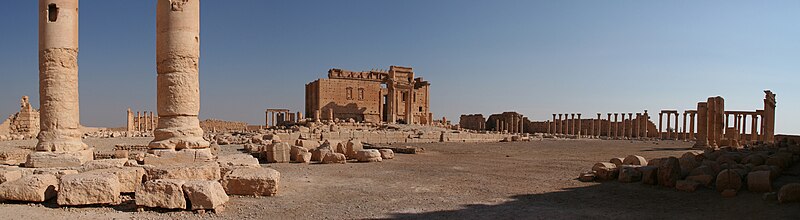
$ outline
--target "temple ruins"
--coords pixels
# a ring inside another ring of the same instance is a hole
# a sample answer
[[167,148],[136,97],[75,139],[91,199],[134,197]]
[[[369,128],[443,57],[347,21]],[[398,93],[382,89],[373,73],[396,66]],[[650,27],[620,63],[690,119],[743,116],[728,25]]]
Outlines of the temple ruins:
[[353,119],[360,122],[378,123],[383,122],[389,123],[420,124],[428,125],[432,123],[433,117],[430,111],[430,83],[422,78],[416,78],[413,69],[409,67],[391,66],[388,71],[382,70],[374,70],[363,72],[356,72],[339,69],[332,69],[328,71],[328,78],[317,80],[306,85],[306,118],[317,120],[331,120],[338,119],[342,120]]
[[153,132],[158,124],[158,116],[154,114],[154,112],[143,111],[143,112],[138,111],[134,114],[129,107],[127,111],[127,115],[126,132]]
[[40,132],[40,115],[38,110],[33,108],[29,102],[28,96],[23,96],[20,101],[20,110],[16,113],[10,116],[0,124],[0,135],[16,136],[23,137],[21,139],[25,139],[34,137]]

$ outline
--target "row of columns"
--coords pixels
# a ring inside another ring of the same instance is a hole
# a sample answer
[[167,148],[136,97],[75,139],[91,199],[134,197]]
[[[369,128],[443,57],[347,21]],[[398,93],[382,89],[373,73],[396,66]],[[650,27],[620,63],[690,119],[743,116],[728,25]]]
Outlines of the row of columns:
[[584,129],[582,125],[583,119],[581,119],[582,114],[578,113],[560,114],[552,114],[554,120],[546,122],[547,132],[552,135],[572,135],[580,137],[582,136],[594,138],[606,137],[609,138],[623,138],[627,139],[643,137],[647,137],[647,130],[648,120],[647,111],[644,113],[635,113],[636,118],[634,118],[634,113],[607,113],[607,128],[605,133],[603,133],[603,124],[602,113],[597,113],[597,118],[593,119],[588,119],[588,128]]
[[288,122],[293,123],[297,123],[303,119],[302,112],[292,113],[288,110],[282,109],[267,109],[266,112],[265,125],[268,127],[282,125]]
[[[527,117],[523,117],[522,115],[513,115],[513,116],[502,118],[495,118],[495,126],[494,131],[498,132],[519,133],[525,133],[525,121],[527,121]],[[480,124],[485,127],[485,122]]]
[[130,132],[136,131],[143,132],[150,132],[155,130],[158,124],[158,118],[154,112],[148,112],[146,111],[142,113],[138,111],[134,114],[130,109],[128,109],[127,116],[127,131]]

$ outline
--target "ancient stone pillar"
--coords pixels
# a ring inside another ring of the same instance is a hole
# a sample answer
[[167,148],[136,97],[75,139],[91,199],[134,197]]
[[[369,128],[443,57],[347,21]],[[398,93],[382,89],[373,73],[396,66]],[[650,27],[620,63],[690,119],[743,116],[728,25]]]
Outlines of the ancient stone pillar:
[[199,67],[200,43],[200,0],[158,0],[157,4],[156,19],[156,42],[157,46],[156,53],[158,75],[157,80],[157,105],[159,124],[154,132],[155,139],[148,145],[151,150],[162,149],[196,149],[209,148],[210,142],[203,140],[203,131],[200,127],[198,117],[200,109]]
[[666,138],[668,139],[672,139],[672,123],[671,116],[672,118],[672,113],[665,113],[667,114],[667,118],[666,122],[667,126],[666,131],[667,133]]
[[649,115],[648,110],[644,110],[643,120],[642,123],[644,124],[643,127],[644,133],[643,137],[648,138],[649,138],[649,126],[650,122],[649,119]]
[[660,111],[659,116],[658,131],[659,139],[663,139],[663,132],[662,128],[663,128],[662,124],[663,120],[663,112],[661,112]]
[[619,123],[618,119],[619,113],[614,113],[614,129],[613,136],[614,138],[618,138],[619,136]]
[[696,141],[694,147],[694,148],[699,149],[704,149],[709,147],[708,129],[709,128],[708,123],[710,121],[708,118],[708,114],[710,110],[709,106],[707,102],[699,102],[697,109],[697,133],[695,137]]
[[580,139],[580,137],[582,134],[581,117],[581,115],[583,114],[579,113],[577,115],[577,134],[576,134]]
[[496,119],[495,122],[495,131],[499,132],[500,130],[501,132],[501,127],[499,119]]
[[553,118],[553,120],[551,124],[552,128],[552,130],[550,126],[549,125],[548,130],[552,131],[549,133],[552,135],[554,135],[556,132],[555,133],[556,129],[555,125],[556,119],[556,114],[552,114]]
[[133,125],[134,118],[133,113],[130,108],[128,108],[127,113],[127,118],[126,116],[127,121],[126,126],[126,130],[127,132],[131,132],[134,131],[134,123]]
[[595,130],[594,134],[596,138],[599,138],[601,135],[601,128],[602,124],[601,117],[601,113],[597,113],[597,118],[595,121],[595,125],[593,125]]
[[303,113],[298,111],[296,114],[296,118],[295,123],[298,123],[305,118],[303,116],[302,114]]
[[563,134],[563,125],[562,114],[558,114],[558,122],[556,124],[557,129],[556,130],[557,134]]
[[[321,111],[319,110],[314,110],[314,115],[316,123],[317,122],[321,122]],[[391,121],[390,123],[392,123]]]
[[622,130],[621,128],[621,133],[622,134],[618,135],[624,139],[627,138],[626,135],[626,126],[625,113],[621,113],[621,124]]
[[775,131],[774,133],[775,125],[775,118],[776,98],[776,94],[775,94],[768,90],[765,91],[764,108],[764,112],[762,118],[763,123],[764,127],[762,127],[763,131],[763,138],[765,143],[770,144],[775,143]]
[[519,125],[519,133],[526,133],[525,128],[525,122],[527,118],[526,117],[522,117],[520,116],[521,117]]
[[613,126],[611,113],[607,113],[608,129],[606,133],[606,137],[608,138],[612,138],[613,136],[612,132],[612,128]]
[[751,117],[752,118],[751,131],[750,137],[750,141],[754,142],[758,140],[757,126],[758,124],[758,116],[757,114],[753,114]]
[[[716,138],[717,128],[717,123],[718,119],[717,114],[716,100],[714,97],[710,97],[707,101],[707,105],[706,124],[706,138],[708,139],[707,144],[710,148],[716,148],[717,146]],[[701,115],[702,118],[702,112]],[[697,130],[700,131],[700,129]]]
[[696,112],[692,112],[688,115],[690,116],[689,123],[689,127],[688,140],[694,140],[695,132],[695,120]]

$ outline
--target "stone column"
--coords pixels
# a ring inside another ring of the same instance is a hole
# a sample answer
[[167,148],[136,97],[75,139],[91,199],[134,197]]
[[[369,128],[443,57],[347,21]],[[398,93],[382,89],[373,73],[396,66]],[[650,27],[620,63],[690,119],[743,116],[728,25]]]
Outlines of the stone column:
[[147,131],[151,132],[155,130],[156,124],[156,117],[154,113],[152,112],[150,112],[150,122],[151,126],[149,130]]
[[687,128],[687,114],[689,114],[685,111],[684,110],[683,117],[683,122],[681,132],[681,137],[684,141],[688,141]]
[[304,119],[304,117],[302,113],[303,112],[299,112],[299,110],[296,114],[296,119],[295,123],[299,123],[300,121]]
[[662,131],[663,125],[663,112],[661,112],[660,111],[659,116],[658,131],[659,139],[663,139],[663,129]]
[[694,140],[695,136],[695,120],[696,112],[693,112],[688,115],[690,116],[689,123],[689,130],[688,139],[690,140]]
[[601,122],[602,124],[601,117],[601,113],[597,113],[597,119],[596,119],[594,124],[593,125],[593,129],[596,129],[594,133],[595,137],[595,138],[599,138],[601,135]]
[[518,133],[526,133],[525,128],[525,122],[527,118],[525,117],[521,117],[519,125],[520,132]]
[[495,122],[495,131],[499,132],[500,130],[501,132],[501,127],[499,119],[496,119]]
[[709,110],[708,103],[704,102],[699,102],[697,109],[697,133],[695,137],[696,141],[694,147],[694,148],[699,149],[704,149],[710,146],[708,144],[709,139],[707,135],[708,129],[708,114]]
[[184,0],[180,1],[166,0],[158,0],[157,4],[156,21],[157,25],[156,38],[157,47],[156,52],[158,77],[157,78],[157,104],[159,120],[159,124],[154,133],[155,138],[149,145],[150,150],[161,149],[196,149],[209,148],[210,142],[203,140],[203,131],[200,127],[198,118],[200,107],[199,71],[200,39],[200,0]]
[[581,118],[582,114],[580,113],[578,113],[577,116],[577,127],[576,125],[578,132],[577,130],[578,134],[577,132],[579,139],[582,134]]
[[765,91],[764,108],[764,112],[762,118],[763,123],[765,127],[762,127],[763,131],[763,138],[765,143],[770,144],[774,143],[775,141],[774,131],[775,127],[775,110],[777,102],[776,101],[776,94],[772,93],[770,90]]
[[[698,127],[698,132],[700,132],[702,128],[706,133],[704,138],[707,138],[707,146],[710,148],[715,149],[717,146],[716,138],[717,124],[718,119],[717,114],[716,100],[714,97],[710,97],[707,102],[706,124],[706,128]],[[703,118],[703,113],[700,113],[700,118]],[[698,139],[700,136],[698,133]],[[702,123],[697,123],[700,124]]]
[[558,122],[556,124],[557,130],[556,128],[556,133],[559,134],[563,134],[563,123],[562,114],[558,114]]
[[[551,132],[548,132],[552,135],[554,135],[556,130],[555,126],[556,124],[555,125],[556,119],[556,114],[552,114],[553,118],[552,123],[549,124],[548,129]],[[552,125],[552,130],[551,128]]]
[[619,123],[618,119],[619,113],[614,113],[614,133],[613,137],[616,138],[620,137],[619,136]]
[[672,123],[671,116],[672,118],[672,113],[670,112],[671,113],[667,113],[667,122],[666,120],[667,128],[666,127],[667,136],[666,134],[667,139],[671,140],[672,138]]
[[67,159],[76,159],[77,163],[63,164],[65,166],[79,166],[88,160],[92,160],[92,154],[87,145],[82,142],[82,133],[80,129],[80,120],[78,78],[78,15],[79,0],[39,0],[38,11],[39,43],[38,47],[39,63],[39,84],[40,110],[38,142],[35,148],[36,152],[30,154],[26,163],[26,167],[47,167],[51,165],[50,161],[60,158]]
[[606,135],[607,138],[613,138],[612,132],[612,128],[613,126],[611,113],[607,113],[608,129]]
[[679,119],[680,115],[679,112],[675,112],[675,117],[674,124],[675,122],[674,133],[673,140],[679,140],[679,134],[680,130],[679,128],[680,124],[679,123]]

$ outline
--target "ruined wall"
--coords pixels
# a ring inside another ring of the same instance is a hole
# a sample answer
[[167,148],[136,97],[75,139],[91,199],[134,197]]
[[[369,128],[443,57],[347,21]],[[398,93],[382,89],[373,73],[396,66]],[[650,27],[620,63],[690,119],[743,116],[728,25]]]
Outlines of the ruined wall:
[[0,134],[13,135],[20,135],[28,137],[35,137],[39,133],[40,129],[40,115],[38,110],[34,109],[31,105],[27,96],[23,96],[20,101],[20,111],[8,117],[0,126]]
[[459,124],[460,128],[480,131],[481,130],[485,130],[486,119],[485,118],[482,114],[473,114],[471,115],[461,115],[459,122]]
[[306,100],[308,108],[306,112],[319,110],[322,118],[329,119],[330,111],[334,111],[334,117],[344,120],[352,118],[357,121],[376,122],[380,122],[380,103],[381,86],[379,82],[362,81],[358,80],[330,79],[320,79],[306,86],[312,91],[311,100]]
[[226,121],[215,119],[207,119],[200,122],[200,127],[205,131],[243,131],[248,129],[248,124],[244,122],[238,122]]

